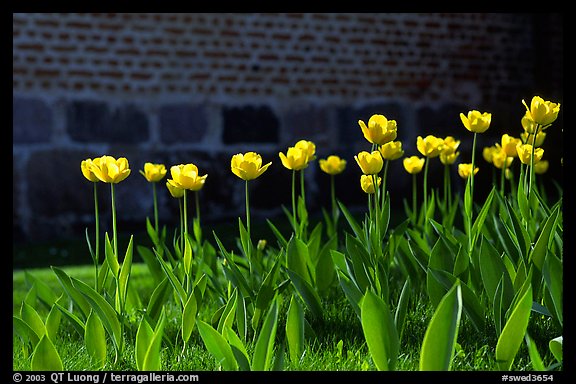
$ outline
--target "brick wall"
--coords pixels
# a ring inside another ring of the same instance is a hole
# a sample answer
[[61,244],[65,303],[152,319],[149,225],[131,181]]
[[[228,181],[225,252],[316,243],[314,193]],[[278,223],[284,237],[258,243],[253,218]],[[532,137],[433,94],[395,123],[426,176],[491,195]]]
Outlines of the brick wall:
[[[357,123],[376,112],[398,121],[399,135],[408,154],[415,154],[416,135],[455,135],[463,140],[462,153],[469,158],[470,143],[457,114],[473,109],[493,112],[493,130],[481,138],[479,145],[492,145],[505,132],[521,132],[522,100],[537,94],[554,101],[562,102],[563,20],[560,14],[384,13],[207,14],[175,13],[14,13],[13,20],[13,216],[14,239],[29,241],[77,235],[93,223],[92,186],[80,175],[80,160],[107,154],[127,157],[134,173],[117,188],[120,219],[139,227],[152,211],[151,188],[138,172],[146,161],[174,164],[192,162],[209,175],[201,197],[205,220],[228,219],[243,214],[243,183],[228,170],[232,154],[254,149],[274,163],[265,176],[252,185],[253,215],[263,217],[281,213],[281,204],[290,205],[290,172],[282,167],[277,153],[302,138],[316,142],[319,158],[336,152],[350,161],[340,186],[343,201],[362,204],[365,198],[358,185],[359,172],[352,155],[367,148]],[[325,205],[327,180],[315,164],[306,173],[311,209]],[[399,165],[391,168],[395,197],[400,199],[411,181]],[[166,194],[159,194],[162,221],[177,220],[177,204]],[[559,166],[561,142],[559,130],[550,136],[552,169]],[[100,188],[103,214],[107,212],[108,189]]]

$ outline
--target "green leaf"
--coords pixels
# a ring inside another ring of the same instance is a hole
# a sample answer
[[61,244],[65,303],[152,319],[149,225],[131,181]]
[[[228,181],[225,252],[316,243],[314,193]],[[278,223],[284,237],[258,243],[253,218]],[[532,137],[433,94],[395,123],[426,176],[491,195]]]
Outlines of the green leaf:
[[199,319],[197,321],[197,326],[201,337],[207,349],[215,358],[225,371],[234,371],[238,369],[238,364],[230,346],[225,338],[210,325]]
[[163,279],[164,275],[160,264],[152,250],[146,247],[141,245],[137,245],[136,249],[141,258],[145,263],[147,265],[148,269],[153,277],[155,282],[159,283]]
[[[59,328],[62,316],[62,314],[56,306],[56,301],[50,310],[46,319],[45,324],[46,333],[50,339],[54,342],[56,338]],[[63,297],[65,296],[60,296]]]
[[327,241],[321,249],[318,256],[318,259],[315,266],[315,279],[317,288],[321,292],[326,292],[335,282],[337,277],[334,263],[331,256],[331,251],[337,249],[337,237],[334,236]]
[[543,363],[543,362],[539,353],[536,345],[531,338],[527,332],[525,335],[525,341],[528,348],[529,355],[531,360],[533,369],[536,371],[545,371],[547,370]]
[[183,309],[182,316],[182,338],[185,344],[187,344],[190,337],[194,328],[196,321],[197,312],[198,312],[197,302],[194,294],[191,294],[188,299]]
[[511,369],[514,359],[519,349],[527,329],[532,303],[532,289],[527,289],[514,308],[510,317],[506,323],[498,339],[496,350],[496,359],[499,369],[503,371],[507,371]]
[[147,321],[145,317],[142,317],[137,331],[135,345],[135,358],[136,362],[137,370],[140,371],[144,370],[144,363],[148,349],[151,344],[154,331]]
[[101,321],[97,315],[93,312],[91,312],[87,319],[84,338],[87,351],[91,358],[95,361],[98,369],[102,368],[106,362],[107,350],[105,330]]
[[473,225],[472,230],[473,237],[472,242],[472,247],[474,247],[477,240],[484,224],[484,222],[490,210],[493,198],[496,193],[496,187],[494,186],[487,197]]
[[184,271],[187,276],[191,276],[192,256],[193,258],[192,251],[192,247],[190,238],[186,235],[184,238],[184,252],[183,259]]
[[34,350],[31,362],[31,371],[63,371],[63,366],[62,361],[53,343],[47,335],[43,335]]
[[338,277],[340,285],[344,293],[359,319],[361,318],[360,302],[363,296],[362,293],[354,282],[340,269],[338,271]]
[[560,336],[550,340],[549,344],[549,348],[552,353],[557,361],[562,364],[563,358],[563,336]]
[[235,287],[220,317],[217,329],[219,333],[223,334],[223,328],[226,326],[232,327],[234,321],[236,310],[238,291]]
[[57,301],[54,305],[69,321],[77,332],[78,332],[79,336],[83,337],[85,332],[85,323],[73,313],[69,311],[60,304]]
[[171,265],[170,265],[160,257],[157,257],[165,274],[175,291],[182,307],[185,305],[185,301],[187,296],[184,288],[180,280],[174,273]]
[[252,370],[257,371],[266,371],[270,369],[272,363],[273,351],[275,340],[278,316],[278,301],[276,298],[272,303],[272,304],[267,314],[255,344],[252,365]]
[[279,243],[280,247],[285,249],[287,246],[288,242],[286,239],[274,224],[268,219],[266,219],[267,222],[270,228],[276,237]]
[[360,238],[362,242],[365,242],[365,238],[364,233],[361,227],[346,207],[342,202],[338,201],[338,205],[343,213],[348,223],[353,231],[355,235],[359,240]]
[[286,258],[287,256],[286,263],[287,268],[295,272],[303,278],[307,283],[311,285],[313,284],[310,272],[310,268],[311,266],[309,260],[310,258],[307,245],[303,241],[296,237],[292,237],[288,244]]
[[462,299],[460,282],[458,279],[442,299],[435,311],[428,325],[421,348],[419,368],[422,371],[449,371],[454,354],[461,316],[462,308]]
[[24,343],[30,343],[34,349],[40,340],[40,339],[35,331],[24,321],[20,318],[13,315],[13,332],[19,336]]
[[408,278],[404,284],[399,298],[394,318],[394,322],[397,330],[399,342],[402,338],[406,314],[407,312],[408,304],[410,300],[411,288],[410,280]]
[[76,289],[81,292],[96,312],[110,336],[117,352],[121,351],[123,347],[123,338],[121,325],[117,313],[111,305],[98,293],[92,288],[83,282],[75,278],[71,278],[73,284]]
[[298,363],[304,351],[304,313],[303,308],[299,300],[293,295],[291,296],[286,323],[286,337],[289,349],[289,354],[290,358],[293,363]]
[[563,270],[562,261],[553,254],[551,252],[546,259],[543,266],[543,275],[545,284],[551,296],[554,308],[554,312],[561,326],[563,325]]
[[133,253],[133,234],[130,238],[125,255],[121,268],[119,272],[118,283],[118,288],[120,297],[120,301],[122,308],[126,301],[128,289],[128,284],[131,272]]
[[233,353],[239,368],[239,370],[246,371],[250,371],[251,367],[250,364],[250,360],[246,349],[244,344],[237,334],[233,331],[231,327],[225,325],[223,335],[225,337],[229,344]]
[[398,334],[389,307],[381,298],[371,291],[367,290],[363,298],[360,306],[361,310],[361,322],[364,336],[373,361],[377,369],[381,371],[394,371],[397,360],[399,349],[399,341]]
[[428,274],[432,274],[435,279],[443,285],[447,292],[458,280],[461,291],[463,310],[472,323],[472,324],[478,332],[483,329],[485,320],[484,313],[484,308],[481,304],[476,294],[464,283],[449,273],[448,272],[430,269]]
[[556,205],[554,209],[548,218],[547,218],[543,228],[530,255],[530,259],[533,261],[537,268],[541,271],[546,257],[547,251],[552,241],[552,237],[554,230],[558,223],[557,219],[559,214],[560,205]]
[[288,274],[292,283],[312,313],[312,315],[318,319],[323,319],[321,300],[318,294],[314,288],[303,278],[295,272],[288,269],[286,271]]
[[84,297],[73,285],[70,277],[62,270],[56,267],[52,266],[51,268],[56,275],[63,289],[68,295],[72,301],[79,309],[84,320],[87,318],[91,310],[90,304]]
[[105,258],[111,271],[112,271],[114,277],[118,279],[118,275],[120,268],[120,266],[118,260],[118,255],[115,254],[112,245],[108,236],[108,232],[105,235]]
[[157,371],[161,370],[162,364],[161,353],[160,355],[161,348],[161,344],[165,325],[166,321],[166,315],[163,309],[159,320],[155,328],[142,365],[142,370],[147,371]]
[[498,252],[489,241],[481,241],[480,248],[480,257],[482,261],[480,264],[480,269],[483,285],[490,302],[494,302],[494,299],[499,282],[502,277],[510,279],[507,272],[504,264]]
[[155,288],[149,300],[148,305],[146,309],[146,313],[153,321],[153,325],[155,325],[159,318],[162,309],[164,305],[168,300],[172,292],[173,292],[171,284],[169,282],[168,277],[164,277],[161,281]]
[[35,332],[39,339],[43,337],[46,333],[45,325],[42,319],[35,309],[31,306],[26,303],[27,302],[22,302],[21,311],[21,319]]
[[58,297],[48,285],[42,280],[37,278],[27,271],[25,271],[25,279],[30,282],[30,284],[36,286],[36,295],[40,300],[48,309],[52,308],[53,304],[57,301]]

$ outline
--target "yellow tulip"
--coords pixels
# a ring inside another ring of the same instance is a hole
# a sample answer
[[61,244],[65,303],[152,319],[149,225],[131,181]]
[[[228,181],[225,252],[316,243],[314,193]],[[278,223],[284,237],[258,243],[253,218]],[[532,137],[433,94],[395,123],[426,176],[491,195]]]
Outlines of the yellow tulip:
[[517,138],[515,138],[507,134],[503,134],[501,138],[501,147],[502,149],[508,157],[517,157],[517,153],[516,148],[517,145],[522,143],[521,139]]
[[335,175],[339,174],[343,172],[346,166],[347,162],[345,159],[342,159],[338,156],[334,155],[330,155],[325,159],[319,159],[319,165],[321,170],[330,175]]
[[493,153],[492,158],[492,162],[495,167],[499,169],[503,169],[504,164],[506,168],[510,167],[511,164],[514,158],[514,157],[508,155],[504,148],[502,147],[498,144],[496,144]]
[[379,114],[375,114],[370,117],[367,125],[361,120],[358,121],[364,136],[370,143],[381,145],[385,144],[396,139],[397,135],[397,124],[395,120],[389,120],[383,115]]
[[543,100],[540,96],[534,96],[531,101],[529,108],[524,99],[522,102],[526,108],[527,112],[527,115],[531,120],[540,125],[544,128],[554,122],[557,118],[560,109],[560,105],[561,104]]
[[460,113],[460,117],[463,124],[468,131],[475,133],[482,133],[486,131],[489,127],[491,122],[491,113],[486,112],[482,113],[476,110],[470,110],[467,115]]
[[93,173],[91,168],[92,166],[92,159],[88,158],[88,159],[82,161],[81,164],[81,169],[82,173],[87,180],[94,182],[98,182],[99,180],[97,176]]
[[441,152],[439,156],[441,163],[445,165],[449,165],[453,164],[456,160],[460,153],[451,148],[441,151]]
[[[471,175],[472,165],[471,163],[460,163],[458,166],[458,174],[464,179],[466,179]],[[478,172],[480,168],[476,167],[474,169],[474,174],[475,176]]]
[[379,150],[385,160],[396,160],[404,155],[404,151],[402,148],[402,143],[399,141],[392,141],[387,143],[380,146]]
[[164,164],[156,164],[148,162],[144,164],[144,170],[138,171],[145,177],[148,182],[159,182],[166,175],[167,171]]
[[299,140],[295,145],[296,148],[300,148],[301,149],[306,153],[308,162],[312,161],[316,159],[315,152],[316,148],[315,144],[311,141],[303,140]]
[[[521,142],[524,143],[529,144],[533,144],[534,137],[534,133],[530,134],[526,131],[520,134]],[[540,130],[536,135],[536,139],[534,144],[537,148],[538,147],[542,146],[547,134],[543,131]]]
[[525,132],[529,134],[534,134],[538,128],[538,124],[532,120],[531,116],[528,110],[521,119],[521,124]]
[[[373,180],[373,176],[371,175],[367,175],[363,174],[365,175],[361,175],[360,180],[361,187],[364,192],[368,194],[374,194],[375,190]],[[377,182],[379,187],[381,184],[382,179],[381,177],[377,177]]]
[[549,167],[549,161],[547,160],[542,160],[534,164],[534,172],[538,174],[541,174],[546,173]]
[[168,180],[172,185],[180,188],[188,190],[197,191],[203,188],[206,179],[208,175],[200,176],[196,165],[191,163],[186,164],[173,165],[170,169],[172,180]]
[[445,136],[443,143],[444,145],[442,151],[450,151],[455,152],[458,148],[461,142],[460,140],[456,140],[453,136],[447,136],[446,138]]
[[484,147],[483,150],[482,154],[485,161],[492,164],[492,160],[493,154],[496,149],[495,146],[492,146],[488,147]]
[[357,163],[365,175],[371,175],[379,173],[382,169],[383,165],[383,159],[379,151],[368,152],[366,151],[362,151],[354,156]]
[[403,165],[406,171],[411,174],[416,174],[421,172],[425,162],[425,158],[420,158],[417,156],[413,156],[409,157],[405,157],[403,161]]
[[444,146],[444,139],[436,137],[432,135],[429,135],[422,139],[422,135],[417,137],[417,148],[419,152],[423,155],[427,157],[432,158],[439,156],[439,155],[442,150]]
[[182,188],[175,184],[176,183],[172,180],[171,179],[167,180],[166,185],[171,195],[175,198],[179,198],[183,197],[185,189]]
[[237,176],[242,179],[247,181],[255,179],[264,173],[272,163],[270,162],[262,166],[262,159],[261,155],[255,152],[247,152],[243,154],[240,153],[233,155],[231,161],[231,171]]
[[93,160],[90,169],[99,180],[108,183],[118,183],[126,179],[131,172],[128,161],[124,156],[117,159],[111,156],[105,155],[101,157]]
[[[530,164],[531,160],[530,161],[532,150],[532,144],[521,144],[516,147],[519,159],[524,164]],[[534,160],[533,158],[534,163],[538,163],[542,158],[544,151],[542,148],[535,148],[534,151]]]
[[308,166],[308,151],[300,147],[289,147],[286,154],[280,152],[279,156],[284,167],[291,170],[302,170]]

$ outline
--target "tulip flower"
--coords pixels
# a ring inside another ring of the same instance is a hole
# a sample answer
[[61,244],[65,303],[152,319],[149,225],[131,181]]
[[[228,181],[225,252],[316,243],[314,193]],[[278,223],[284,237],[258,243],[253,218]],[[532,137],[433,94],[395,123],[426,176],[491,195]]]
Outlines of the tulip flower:
[[[92,257],[95,269],[95,289],[99,291],[98,283],[99,279],[98,280],[99,256],[99,214],[97,192],[97,183],[100,179],[92,172],[93,163],[92,159],[88,158],[81,162],[81,171],[85,178],[93,183],[94,208],[95,212],[95,251],[90,253]],[[92,247],[89,246],[90,252]],[[89,242],[88,237],[87,240]]]
[[186,164],[182,164],[176,165],[170,167],[170,171],[172,179],[168,181],[173,185],[186,190],[197,191],[201,190],[204,186],[207,174],[200,177],[198,169],[196,165],[191,163]]
[[144,170],[138,171],[145,177],[147,181],[152,183],[157,182],[163,179],[167,172],[164,164],[157,164],[146,162],[144,165]]
[[164,164],[157,164],[146,162],[144,165],[144,170],[138,171],[145,177],[148,182],[152,183],[153,193],[154,214],[155,222],[155,228],[157,234],[159,230],[158,219],[157,197],[156,190],[156,183],[160,181],[166,174],[167,170]]
[[290,170],[296,171],[301,170],[307,167],[309,161],[308,154],[308,150],[301,147],[289,147],[286,154],[279,152],[279,156],[284,167]]
[[406,171],[412,175],[412,211],[411,220],[413,225],[417,224],[416,223],[417,211],[417,184],[416,175],[422,171],[425,162],[425,158],[420,158],[417,156],[413,156],[409,157],[405,157],[403,160],[403,165]]
[[507,134],[503,134],[501,138],[501,147],[502,149],[505,153],[507,157],[517,157],[517,153],[516,148],[517,145],[522,143],[522,140],[519,138],[515,138]]
[[535,147],[541,147],[544,142],[545,139],[547,134],[543,131],[539,131],[536,135],[535,138],[533,133],[529,133],[525,131],[520,134],[521,143],[530,144],[531,144]]
[[400,158],[404,155],[404,151],[402,148],[402,143],[399,141],[392,141],[380,146],[379,150],[384,160],[395,160]]
[[[362,176],[361,174],[360,181],[361,187],[364,192],[368,194],[375,194],[374,179],[373,175],[367,175],[363,174]],[[378,186],[380,186],[382,179],[381,177],[378,177]]]
[[81,164],[81,169],[82,173],[86,179],[92,182],[98,182],[100,179],[93,173],[92,169],[93,163],[92,159],[87,159],[82,161]]
[[424,138],[421,136],[417,136],[417,148],[420,153],[424,156],[428,158],[433,158],[439,156],[443,148],[444,144],[444,140],[433,135],[429,135]]
[[356,155],[354,157],[357,163],[365,175],[371,175],[378,174],[382,170],[383,164],[383,160],[381,155],[379,151],[375,151],[369,152],[365,151],[361,151]]
[[166,182],[166,186],[170,193],[172,197],[177,198],[183,198],[185,189],[178,186],[172,181],[174,180],[169,180]]
[[231,161],[231,170],[236,176],[245,181],[245,198],[246,220],[246,227],[249,241],[248,248],[245,250],[246,256],[250,261],[252,249],[250,215],[249,202],[249,193],[248,182],[257,178],[263,174],[269,167],[273,163],[269,162],[262,167],[262,158],[260,154],[252,151],[251,152],[239,153],[232,156]]
[[547,160],[543,160],[536,162],[534,165],[534,170],[536,174],[542,174],[546,173],[549,167],[549,161]]
[[[474,134],[472,148],[472,156],[470,168],[476,170],[475,161],[476,138],[478,133],[483,133],[490,127],[491,121],[491,113],[485,112],[480,112],[476,110],[471,110],[465,115],[460,112],[460,118],[465,128]],[[469,193],[468,204],[465,208],[465,212],[471,216],[473,215],[473,208],[474,178],[475,172],[470,171],[470,177],[465,178],[470,184]],[[473,245],[472,229],[473,217],[467,217],[468,252],[471,257]],[[460,175],[460,165],[458,169]]]
[[[472,173],[472,164],[470,163],[460,163],[458,166],[458,174],[464,179],[468,179]],[[480,168],[476,167],[474,169],[474,174],[478,174],[479,169]]]
[[482,113],[476,110],[470,110],[467,115],[460,113],[460,118],[465,128],[471,132],[476,133],[483,133],[489,128],[491,121],[491,113],[486,112]]
[[315,152],[316,148],[315,144],[311,141],[305,140],[299,140],[295,145],[296,148],[299,148],[303,150],[307,157],[307,163],[316,159]]
[[347,162],[345,159],[341,159],[339,156],[331,155],[326,158],[319,160],[319,165],[322,171],[330,176],[331,205],[332,211],[332,228],[336,228],[337,223],[338,219],[338,211],[336,203],[335,188],[335,176],[343,172],[346,166]]
[[95,176],[101,181],[107,183],[115,184],[120,182],[127,178],[131,172],[127,158],[121,157],[117,159],[111,156],[104,155],[104,156],[93,160],[90,169]]
[[325,159],[319,159],[319,165],[322,171],[330,175],[335,175],[339,174],[343,172],[346,166],[347,162],[345,159],[342,159],[338,156],[334,155],[330,155]]
[[270,162],[262,166],[262,158],[260,154],[253,152],[248,152],[244,154],[240,153],[233,155],[231,162],[231,170],[235,175],[244,180],[247,181],[255,179],[262,175],[268,168],[272,163]]
[[371,144],[382,145],[387,143],[396,139],[397,133],[397,124],[395,120],[389,120],[383,115],[379,114],[375,114],[370,117],[367,125],[361,120],[358,121],[364,136]]
[[534,122],[539,125],[544,129],[551,124],[557,119],[558,114],[560,110],[560,103],[554,103],[549,101],[545,101],[542,97],[538,96],[533,96],[529,107],[523,99],[522,102],[527,109],[526,116]]
[[520,144],[516,147],[519,160],[524,164],[532,166],[540,161],[545,151],[541,148],[535,148],[535,150],[531,144]]
[[403,161],[403,165],[406,171],[411,174],[417,174],[421,172],[423,168],[425,162],[425,158],[420,158],[417,156],[412,156],[410,157],[406,157]]

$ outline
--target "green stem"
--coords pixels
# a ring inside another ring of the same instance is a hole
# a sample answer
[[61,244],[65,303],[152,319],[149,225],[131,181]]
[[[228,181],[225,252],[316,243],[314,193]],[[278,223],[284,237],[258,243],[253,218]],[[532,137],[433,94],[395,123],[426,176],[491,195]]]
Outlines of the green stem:
[[295,190],[296,170],[293,170],[292,175],[292,214],[293,218],[292,223],[295,234],[297,234],[297,228],[298,228],[297,224],[296,207],[295,194],[296,194]]
[[540,126],[539,124],[536,124],[536,129],[533,135],[532,142],[530,161],[529,179],[528,192],[528,201],[530,201],[530,198],[532,186],[532,181],[534,173],[534,157],[535,147],[536,137],[539,130]]
[[187,190],[184,190],[183,197],[183,205],[184,229],[184,235],[186,238],[188,234],[188,230],[187,211]]
[[385,203],[387,186],[387,176],[389,164],[389,160],[386,160],[382,179],[382,184],[381,203],[381,207],[383,208]]
[[197,219],[198,225],[200,225],[200,216],[201,218],[199,199],[199,191],[195,191],[195,207]]
[[97,291],[98,289],[98,284],[99,276],[98,275],[99,257],[99,210],[97,194],[97,182],[94,182],[94,196],[95,218],[95,252],[94,256],[95,278],[95,285]]
[[500,193],[502,197],[504,197],[505,189],[505,177],[507,166],[507,161],[505,160],[502,166],[500,181]]
[[183,250],[184,244],[184,212],[183,201],[184,197],[178,199],[180,216],[180,246],[181,250]]
[[416,174],[413,174],[413,178],[412,205],[412,214],[413,224],[416,225],[417,217],[417,213],[416,215],[417,209],[417,181]]
[[424,176],[423,189],[423,198],[424,216],[423,214],[424,220],[424,231],[426,232],[427,226],[428,228],[427,221],[427,180],[429,164],[429,157],[426,157],[425,162]]
[[468,223],[468,236],[469,254],[472,255],[472,248],[473,244],[472,243],[473,236],[472,232],[473,218],[474,211],[473,213],[474,199],[473,200],[474,187],[474,180],[475,158],[475,151],[477,135],[475,131],[473,139],[472,151],[471,168],[469,179],[470,177],[470,200],[469,205],[470,219]]
[[331,200],[333,223],[335,231],[336,233],[337,218],[338,220],[337,214],[337,210],[335,192],[335,179],[334,175],[330,175],[330,180]]
[[153,196],[154,208],[155,228],[157,234],[159,235],[158,213],[157,196],[156,187],[156,183],[152,183],[153,189]]
[[249,202],[249,195],[248,180],[246,180],[245,183],[245,189],[246,221],[246,226],[248,237],[248,245],[247,256],[250,261],[251,259],[252,246],[251,233],[250,215]]
[[375,229],[376,235],[380,242],[381,237],[380,236],[380,222],[381,216],[380,218],[379,200],[380,202],[379,195],[379,187],[377,181],[378,175],[376,174],[372,174],[374,175],[371,175],[373,183],[375,194],[374,205],[376,218],[375,219]]
[[111,183],[111,203],[112,213],[113,235],[113,242],[114,254],[117,259],[118,257],[118,247],[117,234],[116,217],[115,200],[115,196],[114,183]]

